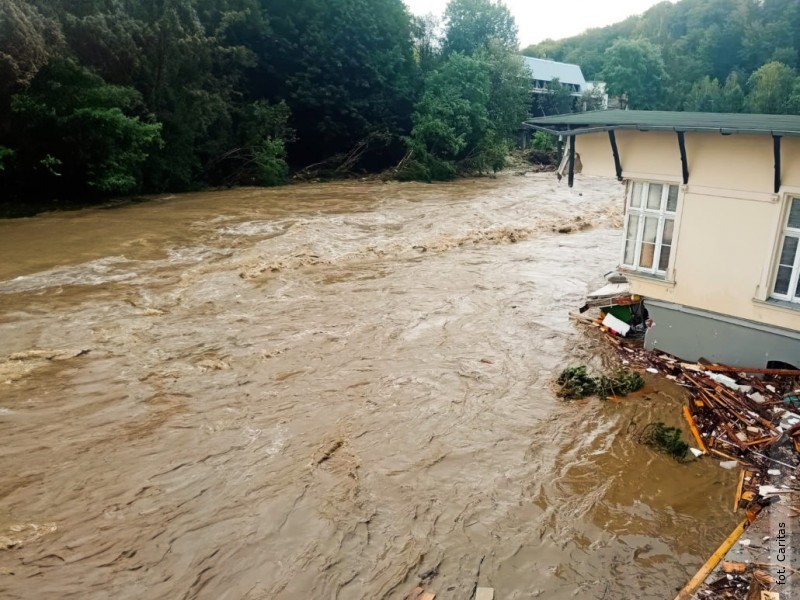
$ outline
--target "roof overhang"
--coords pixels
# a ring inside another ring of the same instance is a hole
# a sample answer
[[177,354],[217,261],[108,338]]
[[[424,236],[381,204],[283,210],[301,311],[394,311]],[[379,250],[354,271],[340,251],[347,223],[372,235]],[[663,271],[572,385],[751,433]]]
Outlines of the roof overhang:
[[574,136],[620,130],[627,130],[644,132],[699,133],[718,133],[722,135],[747,134],[752,135],[766,135],[782,137],[787,136],[800,137],[800,131],[787,131],[764,129],[738,128],[696,127],[676,126],[647,126],[624,124],[569,128],[569,126],[561,128],[548,127],[525,121],[523,127],[556,135],[565,135]]

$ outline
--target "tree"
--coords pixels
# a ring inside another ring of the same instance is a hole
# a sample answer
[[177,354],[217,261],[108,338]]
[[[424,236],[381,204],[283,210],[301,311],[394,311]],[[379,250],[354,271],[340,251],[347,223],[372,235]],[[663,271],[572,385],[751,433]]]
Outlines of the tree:
[[562,84],[558,78],[553,78],[543,92],[534,94],[531,113],[537,116],[545,116],[569,113],[574,112],[575,106],[575,99],[572,95],[572,91],[569,86]]
[[471,55],[482,49],[488,48],[490,44],[497,44],[509,51],[518,51],[518,30],[514,19],[506,6],[499,0],[450,0],[445,11],[445,33],[444,48],[446,53],[461,52]]
[[160,125],[143,121],[134,114],[142,104],[141,96],[131,88],[111,85],[71,60],[53,62],[41,70],[26,92],[12,98],[12,109],[16,118],[23,124],[13,140],[16,168],[22,168],[35,177],[29,182],[32,196],[38,191],[53,193],[56,188],[63,194],[70,196],[130,193],[138,189],[142,181],[141,167],[148,156],[160,143]]
[[606,104],[606,96],[604,87],[595,85],[583,91],[579,100],[580,110],[585,112],[590,111],[602,110]]
[[609,94],[620,97],[626,97],[629,108],[642,109],[652,109],[658,107],[662,100],[661,95],[666,74],[662,57],[658,48],[645,40],[630,40],[620,39],[605,51],[605,64],[601,76],[606,81]]
[[[291,109],[292,125],[297,132],[297,141],[288,148],[293,164],[304,165],[342,153],[348,153],[359,144],[388,140],[389,147],[411,128],[410,117],[418,86],[412,43],[411,19],[401,0],[261,0],[268,9],[272,34],[255,48],[260,64],[252,79],[253,92],[258,98],[276,102],[284,100]],[[384,155],[376,148],[372,155],[383,165],[400,158],[383,144]]]
[[4,0],[0,5],[0,98],[7,97],[11,92],[23,89],[31,82],[40,68],[46,64],[52,54],[58,50],[63,40],[58,23],[42,14],[34,5],[23,0]]
[[414,124],[408,144],[412,160],[402,175],[406,178],[430,180],[452,178],[460,171],[497,171],[504,166],[510,139],[519,129],[526,115],[530,99],[530,77],[520,58],[507,52],[500,44],[494,44],[470,57],[460,53],[452,54],[437,71],[428,78],[425,92],[414,111]]
[[737,113],[742,112],[745,107],[745,94],[739,82],[739,76],[734,72],[728,76],[724,85],[721,90],[721,95],[717,108],[718,112]]
[[440,33],[441,23],[439,18],[432,14],[418,17],[412,17],[411,28],[414,52],[414,57],[421,73],[423,76],[433,71],[438,64],[441,53],[441,42]]
[[719,81],[706,76],[695,84],[690,92],[684,105],[685,110],[689,111],[704,112],[713,112],[718,111],[722,98],[722,93],[720,87]]
[[751,112],[769,114],[781,114],[789,111],[789,99],[792,94],[796,79],[793,69],[779,62],[770,62],[761,67],[751,75],[748,81],[749,93],[747,99],[748,106]]

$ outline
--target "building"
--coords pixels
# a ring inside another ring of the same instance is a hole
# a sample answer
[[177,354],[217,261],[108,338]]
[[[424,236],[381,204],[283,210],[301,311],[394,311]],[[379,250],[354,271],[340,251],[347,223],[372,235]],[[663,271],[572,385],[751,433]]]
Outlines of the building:
[[645,337],[646,348],[657,348],[688,360],[706,359],[742,367],[800,367],[800,116],[663,112],[610,110],[531,119],[531,127],[567,136],[568,183],[572,185],[577,155],[584,174],[616,177],[625,185],[625,226],[618,265],[630,282],[632,292],[643,297],[651,322]]
[[561,84],[569,87],[573,96],[580,97],[586,88],[587,84],[580,67],[577,65],[530,57],[523,57],[525,66],[530,70],[534,81],[533,93],[545,93],[553,79],[558,79]]

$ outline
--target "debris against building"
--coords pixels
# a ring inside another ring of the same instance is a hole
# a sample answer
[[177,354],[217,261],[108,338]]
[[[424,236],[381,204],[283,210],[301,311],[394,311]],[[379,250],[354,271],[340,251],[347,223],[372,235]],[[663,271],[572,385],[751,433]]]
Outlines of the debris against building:
[[700,358],[741,367],[800,367],[800,116],[609,110],[536,118],[527,122],[531,128],[557,134],[567,140],[563,170],[571,187],[579,167],[583,174],[616,177],[625,185],[625,226],[620,248],[619,268],[629,280],[631,293],[643,298],[649,317],[644,346],[695,361]]
[[[661,375],[686,389],[687,402],[682,411],[694,443],[693,454],[719,460],[721,468],[739,469],[738,485],[733,491],[732,510],[743,515],[742,521],[681,591],[675,600],[744,600],[800,597],[800,496],[800,370],[783,368],[742,368],[707,361],[687,362],[667,353],[644,349],[641,338],[626,338],[606,324],[607,315],[602,307],[595,318],[576,313],[572,317],[602,329],[625,367]],[[623,290],[622,295],[602,298],[608,308],[616,305],[610,301],[626,299]],[[791,594],[790,589],[797,589],[797,596]]]

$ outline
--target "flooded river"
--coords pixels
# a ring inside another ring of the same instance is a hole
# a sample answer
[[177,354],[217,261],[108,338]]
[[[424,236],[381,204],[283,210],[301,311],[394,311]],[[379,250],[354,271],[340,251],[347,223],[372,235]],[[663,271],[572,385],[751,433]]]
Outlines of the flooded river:
[[546,174],[430,185],[370,182],[301,185],[271,190],[239,190],[162,198],[147,202],[0,223],[0,597],[34,599],[402,599],[420,581],[441,600],[470,599],[475,585],[494,587],[497,599],[670,599],[732,528],[735,475],[709,460],[682,465],[633,442],[635,431],[653,418],[679,424],[680,388],[650,377],[646,389],[620,402],[561,402],[552,391],[553,378],[565,366],[583,363],[604,368],[603,345],[569,320],[568,314],[617,262],[622,189],[616,182],[580,177],[573,191]]

